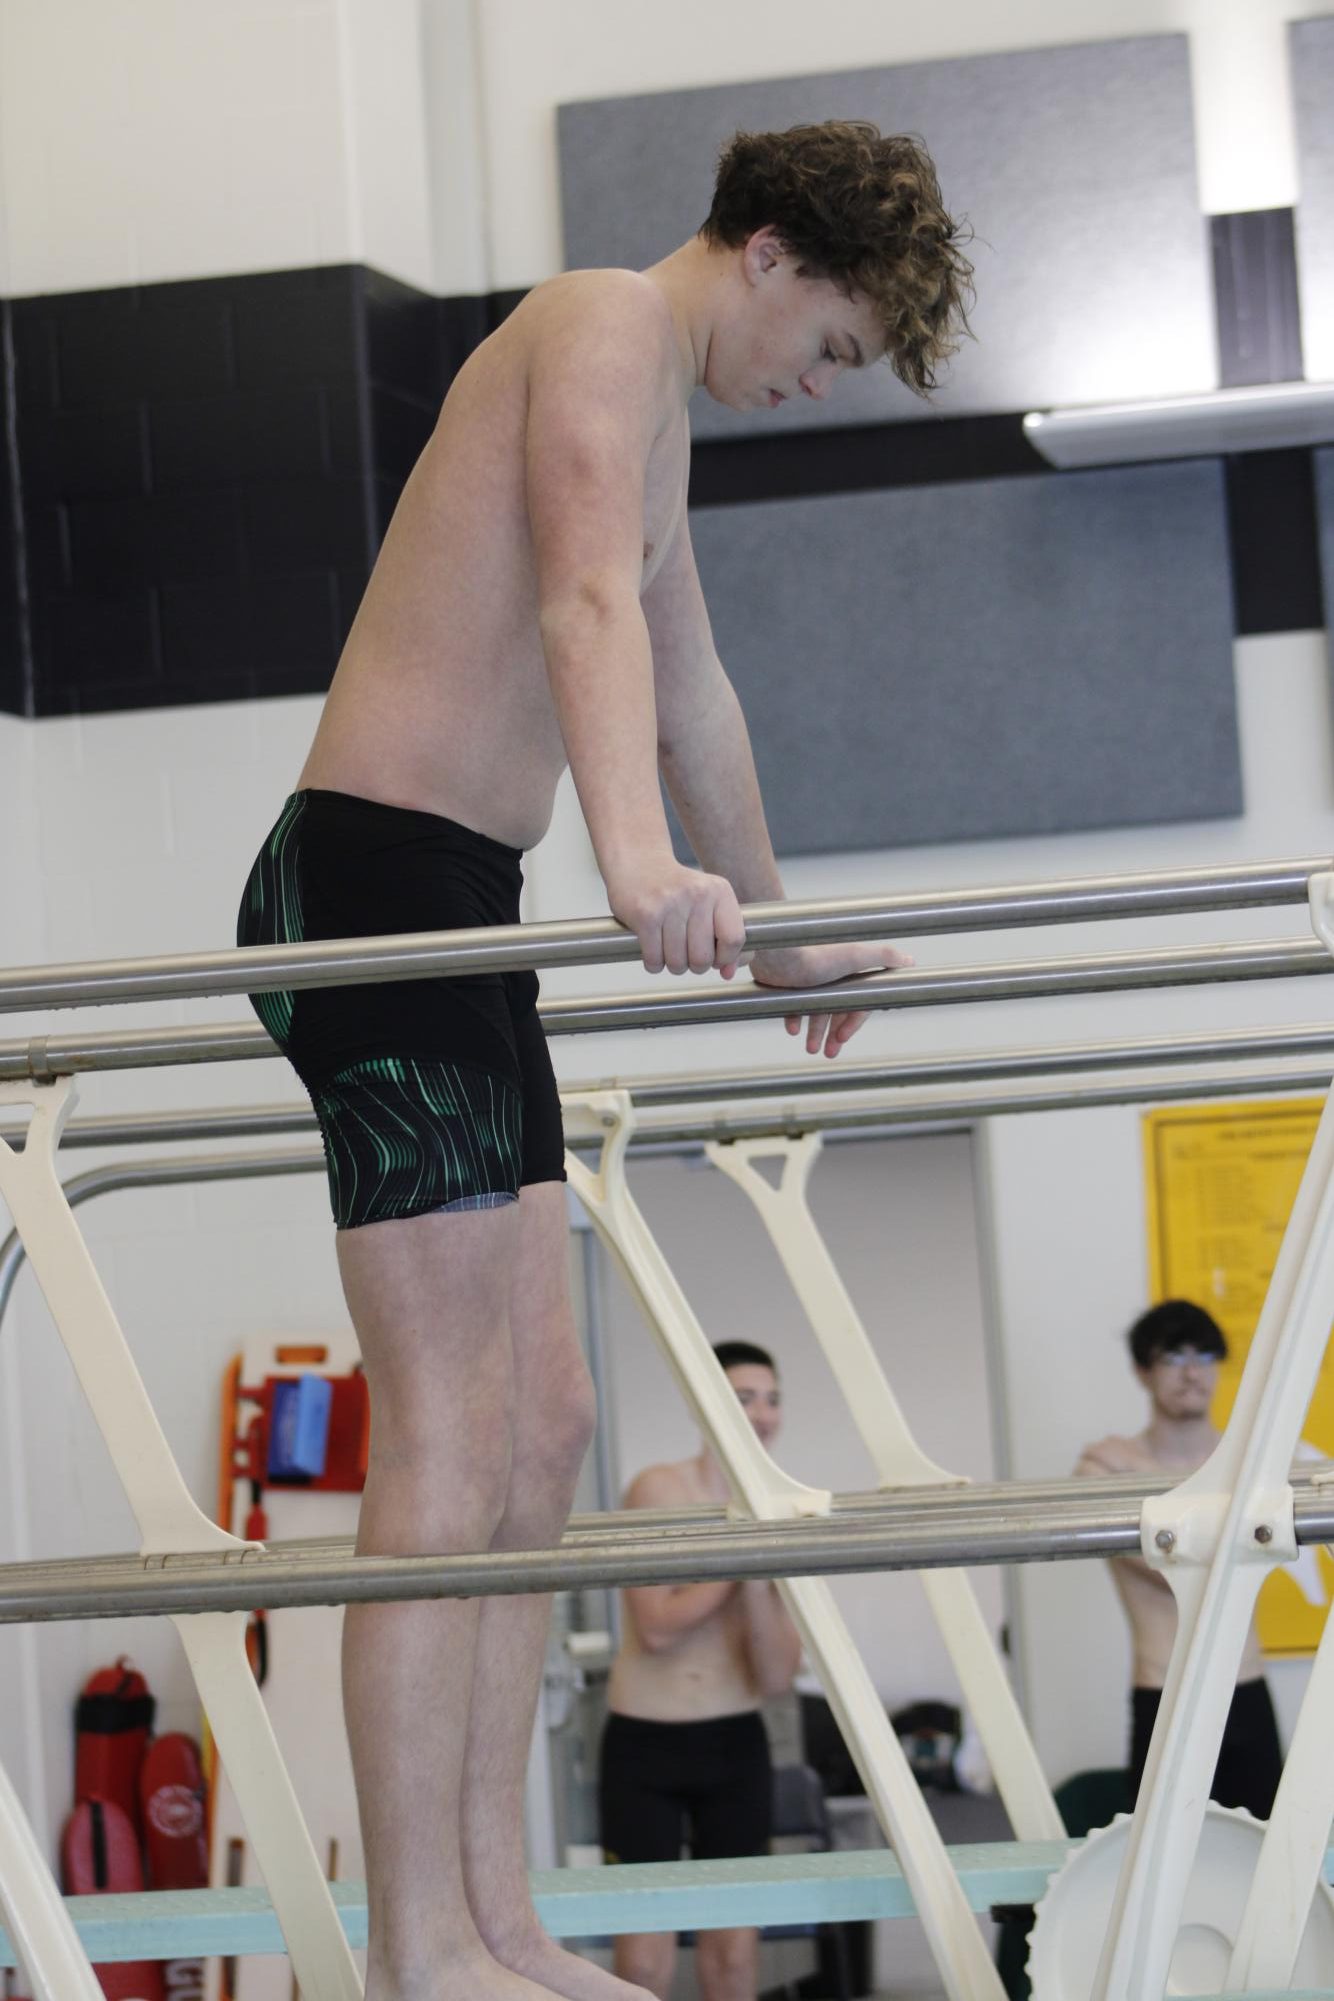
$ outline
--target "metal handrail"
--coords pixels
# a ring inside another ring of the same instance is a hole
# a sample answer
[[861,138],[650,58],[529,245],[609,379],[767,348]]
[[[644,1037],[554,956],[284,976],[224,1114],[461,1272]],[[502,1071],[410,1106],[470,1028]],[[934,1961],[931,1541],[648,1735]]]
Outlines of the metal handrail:
[[[868,1138],[905,1130],[962,1130],[985,1118],[1045,1111],[1115,1107],[1153,1100],[1159,1103],[1326,1088],[1334,1071],[1334,1057],[1303,1068],[1181,1076],[1166,1075],[1013,1090],[969,1097],[907,1093],[886,1103],[814,1105],[807,1113],[790,1104],[773,1111],[741,1114],[718,1111],[675,1122],[641,1118],[630,1146],[637,1152],[695,1153],[708,1141],[794,1137],[813,1131]],[[316,1131],[316,1118],[308,1103],[210,1112],[115,1115],[71,1121],[61,1145],[103,1146],[164,1139],[191,1140],[287,1135]],[[69,1178],[63,1189],[71,1205],[117,1189],[317,1171],[325,1165],[321,1146],[246,1154],[192,1155],[110,1163]],[[0,1323],[27,1252],[16,1229],[0,1241]],[[1301,1031],[1297,1046],[1328,1046],[1331,1032]],[[22,1144],[22,1127],[0,1128],[0,1143]],[[566,1087],[562,1099],[584,1097],[592,1087]],[[1263,1036],[1247,1035],[1248,1045],[1263,1045]],[[846,1080],[856,1091],[856,1072]],[[891,1072],[913,1066],[884,1066]]]
[[654,1076],[563,1085],[563,1091],[584,1095],[598,1089],[627,1088],[640,1111],[666,1106],[880,1089],[996,1082],[1171,1064],[1334,1057],[1334,1023],[1311,1022],[1271,1028],[1220,1030],[1204,1034],[1126,1038],[1114,1040],[913,1056],[880,1063],[790,1064],[780,1068]]
[[[232,949],[225,951],[11,969],[0,973],[0,1012],[194,997],[636,960],[640,950],[634,934],[607,918]],[[1211,869],[1189,869],[855,899],[756,903],[742,910],[751,949],[775,949],[820,942],[915,937],[947,932],[1306,903],[1310,877],[1331,867],[1328,857]]]
[[[521,1594],[722,1579],[781,1578],[1115,1556],[1139,1552],[1143,1491],[1110,1496],[1096,1479],[1073,1491],[1065,1481],[1049,1497],[1032,1488],[1019,1506],[1006,1484],[968,1490],[969,1505],[958,1507],[943,1493],[841,1497],[829,1516],[776,1522],[662,1524],[574,1538],[553,1549],[410,1556],[355,1555],[332,1544],[90,1558],[0,1566],[0,1623],[304,1607],[322,1604]],[[1302,1544],[1334,1542],[1334,1495],[1307,1479],[1293,1485],[1297,1542]]]
[[[1153,1069],[1161,1065],[1316,1059],[1301,1069],[1246,1080],[1244,1087],[1302,1088],[1327,1083],[1334,1072],[1334,1025],[1316,1022],[1268,1029],[1222,1030],[1205,1035],[1151,1037],[915,1057],[874,1064],[792,1064],[780,1068],[576,1081],[561,1085],[561,1098],[584,1098],[593,1092],[626,1090],[641,1113],[663,1108],[880,1091],[1065,1077],[1090,1072]],[[280,1104],[84,1116],[71,1119],[62,1133],[62,1149],[282,1136],[316,1131],[316,1118],[307,1099]],[[22,1145],[24,1126],[0,1124],[0,1143]]]
[[[545,1000],[538,1009],[547,1036],[765,1019],[838,1010],[876,1011],[1318,975],[1334,972],[1334,958],[1312,937],[996,963],[934,970],[913,969],[821,987],[779,989],[753,985],[696,988],[674,995],[643,992],[620,996]],[[280,1053],[260,1024],[234,1023],[164,1031],[128,1031],[82,1035],[41,1035],[0,1043],[0,1081],[114,1069],[262,1058]]]

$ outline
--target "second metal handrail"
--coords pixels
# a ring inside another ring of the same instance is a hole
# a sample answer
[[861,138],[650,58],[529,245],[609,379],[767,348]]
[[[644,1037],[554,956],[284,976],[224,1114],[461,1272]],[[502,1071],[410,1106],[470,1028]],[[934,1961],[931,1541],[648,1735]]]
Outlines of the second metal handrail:
[[[0,973],[0,1012],[184,998],[536,968],[633,961],[640,956],[636,937],[613,919],[605,918],[247,948],[136,959],[10,969]],[[898,938],[1043,924],[1303,904],[1311,876],[1331,867],[1326,857],[1212,868],[1190,869],[850,899],[751,904],[742,911],[749,949],[776,949],[821,942]]]

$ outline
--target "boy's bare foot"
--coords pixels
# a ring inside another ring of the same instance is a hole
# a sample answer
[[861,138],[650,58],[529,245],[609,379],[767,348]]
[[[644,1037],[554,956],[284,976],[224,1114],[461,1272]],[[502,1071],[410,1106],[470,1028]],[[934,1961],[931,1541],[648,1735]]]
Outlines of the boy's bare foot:
[[[554,1994],[567,1991],[552,1988],[502,1965],[480,1946],[476,1951],[453,1954],[436,1967],[416,1969],[407,1977],[391,1975],[369,1967],[364,2001],[551,2001]],[[617,1983],[618,2001],[639,1992]],[[610,1993],[604,2001],[614,2001]]]
[[530,1981],[568,2001],[655,2001],[646,1989],[626,1982],[593,1963],[561,1947],[543,1932],[521,1945],[505,1948],[505,1962]]

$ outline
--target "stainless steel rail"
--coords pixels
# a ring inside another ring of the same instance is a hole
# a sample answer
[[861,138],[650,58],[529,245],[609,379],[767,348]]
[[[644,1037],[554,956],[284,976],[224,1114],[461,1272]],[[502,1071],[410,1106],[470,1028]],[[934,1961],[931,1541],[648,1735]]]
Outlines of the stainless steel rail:
[[[281,1104],[195,1110],[95,1115],[70,1118],[59,1142],[62,1154],[72,1150],[138,1145],[147,1143],[190,1144],[198,1141],[280,1137],[315,1134],[318,1122],[308,1099]],[[24,1123],[0,1124],[0,1142],[22,1149],[25,1133]]]
[[[629,961],[639,957],[637,939],[611,918],[384,937],[18,969],[0,973],[0,1012],[192,997],[471,973]],[[751,905],[744,910],[748,945],[756,949],[829,941],[912,937],[947,932],[1306,903],[1309,877],[1332,866],[1326,857],[1212,869],[1189,869],[895,896]]]
[[1334,960],[1317,939],[1302,939],[1077,956],[1045,961],[1019,961],[939,970],[915,969],[884,976],[839,982],[835,987],[775,990],[761,987],[710,989],[664,998],[651,994],[553,1000],[539,1005],[547,1035],[601,1032],[781,1017],[786,1015],[866,1008],[871,1011],[1301,976],[1334,972]]
[[[1117,953],[933,970],[919,969],[821,987],[776,990],[757,986],[701,987],[665,997],[652,993],[543,1001],[538,1007],[548,1036],[674,1026],[865,1008],[871,1011],[1329,974],[1334,971],[1334,959],[1315,939],[1300,939]],[[137,1067],[154,1067],[275,1056],[279,1051],[259,1024],[238,1023],[158,1032],[129,1031],[82,1035],[37,1035],[0,1044],[0,1081]]]
[[[813,1106],[808,1113],[790,1105],[768,1113],[702,1115],[676,1124],[650,1118],[641,1123],[630,1143],[638,1153],[697,1153],[706,1140],[792,1137],[811,1131],[867,1138],[908,1129],[959,1130],[985,1118],[1021,1113],[1129,1105],[1151,1099],[1156,1103],[1327,1088],[1334,1065],[1327,1061],[1307,1068],[1083,1083],[964,1097],[909,1097],[863,1105]],[[312,1147],[228,1155],[192,1155],[110,1163],[70,1178],[63,1186],[72,1205],[116,1189],[320,1171],[325,1162],[322,1148]],[[296,1105],[213,1113],[128,1115],[76,1122],[62,1144],[96,1146],[166,1138],[195,1140],[314,1132],[316,1122],[309,1106]],[[27,1252],[13,1229],[0,1243],[0,1322]],[[21,1128],[0,1129],[0,1142],[21,1143]]]
[[628,1089],[640,1111],[679,1105],[853,1091],[1038,1078],[1166,1064],[1327,1057],[1334,1070],[1334,1024],[1313,1022],[1286,1027],[1217,1031],[1210,1034],[1136,1038],[916,1057],[881,1063],[793,1064],[780,1068],[596,1080],[562,1086],[567,1093],[583,1094],[600,1089]]
[[[1158,1037],[908,1058],[882,1064],[806,1064],[766,1070],[706,1072],[683,1076],[592,1079],[564,1084],[561,1096],[579,1098],[600,1090],[628,1090],[640,1111],[681,1106],[858,1093],[1078,1075],[1086,1072],[1154,1069],[1161,1065],[1316,1058],[1288,1072],[1244,1079],[1243,1087],[1303,1088],[1326,1083],[1334,1072],[1334,1027],[1322,1022],[1283,1028],[1220,1031],[1204,1036]],[[308,1100],[283,1104],[74,1117],[65,1127],[61,1150],[141,1144],[284,1136],[317,1130]],[[22,1146],[23,1124],[0,1124],[0,1142]]]
[[[1096,1480],[1077,1487],[1061,1482],[1049,1496],[1032,1487],[1019,1494],[1007,1486],[845,1498],[829,1517],[789,1522],[611,1524],[607,1534],[576,1534],[556,1549],[442,1556],[367,1557],[330,1543],[145,1557],[131,1555],[0,1566],[0,1624],[310,1606],[324,1604],[526,1593],[724,1578],[771,1578],[1113,1556],[1138,1551],[1143,1490],[1113,1496]],[[1334,1542],[1334,1495],[1303,1480],[1295,1485],[1298,1543]]]
[[1330,1063],[1277,1074],[1271,1071],[1075,1083],[1044,1090],[1038,1087],[954,1098],[928,1095],[855,1105],[790,1106],[766,1113],[724,1113],[691,1121],[641,1120],[630,1143],[636,1152],[666,1152],[702,1146],[702,1142],[797,1136],[814,1131],[838,1135],[892,1133],[905,1129],[960,1130],[984,1119],[1045,1111],[1106,1108],[1149,1102],[1163,1104],[1244,1095],[1327,1089],[1331,1079]]

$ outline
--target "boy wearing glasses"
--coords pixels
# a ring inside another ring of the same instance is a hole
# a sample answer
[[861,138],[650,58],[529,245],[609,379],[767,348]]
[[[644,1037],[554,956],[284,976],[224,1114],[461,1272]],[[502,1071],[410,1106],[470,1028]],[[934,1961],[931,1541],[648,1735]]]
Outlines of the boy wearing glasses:
[[[1145,1312],[1129,1330],[1128,1341],[1136,1375],[1150,1398],[1149,1422],[1135,1438],[1112,1436],[1086,1448],[1076,1468],[1077,1476],[1165,1473],[1180,1481],[1207,1460],[1220,1435],[1210,1416],[1218,1366],[1228,1353],[1222,1331],[1208,1312],[1185,1300],[1169,1300]],[[1130,1779],[1132,1794],[1138,1794],[1175,1637],[1176,1604],[1167,1581],[1139,1555],[1112,1558],[1110,1568],[1130,1626],[1133,1656]],[[1246,1807],[1261,1819],[1269,1818],[1281,1771],[1282,1759],[1271,1698],[1263,1675],[1258,1637],[1251,1627],[1210,1793],[1221,1805]]]

